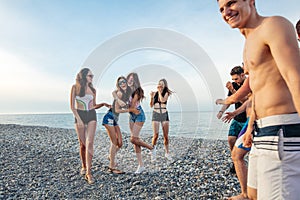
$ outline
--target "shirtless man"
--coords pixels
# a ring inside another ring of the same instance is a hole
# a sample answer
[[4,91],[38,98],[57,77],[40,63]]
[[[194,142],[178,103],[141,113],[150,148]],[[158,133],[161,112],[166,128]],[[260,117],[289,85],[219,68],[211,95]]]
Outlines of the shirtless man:
[[[238,28],[245,38],[245,43],[243,55],[244,62],[249,70],[249,78],[244,82],[244,86],[237,92],[235,96],[244,92],[245,97],[252,89],[253,97],[252,112],[249,123],[251,122],[251,118],[255,118],[256,122],[256,133],[253,140],[257,158],[257,162],[249,166],[248,178],[253,182],[248,181],[248,185],[257,189],[257,199],[287,199],[291,200],[299,198],[300,194],[298,187],[300,180],[300,119],[299,115],[300,111],[300,58],[296,35],[293,25],[286,19],[278,16],[266,17],[260,16],[257,12],[255,5],[255,0],[218,0],[219,8],[223,18],[232,28]],[[250,123],[245,136],[244,146],[250,146],[252,142],[251,128],[253,131],[253,125]],[[237,100],[232,97],[233,103]]]

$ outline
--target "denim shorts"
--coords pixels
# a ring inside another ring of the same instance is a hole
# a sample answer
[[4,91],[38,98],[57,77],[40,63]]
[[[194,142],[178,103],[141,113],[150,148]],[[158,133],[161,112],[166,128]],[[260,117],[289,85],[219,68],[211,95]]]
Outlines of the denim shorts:
[[138,106],[137,109],[138,110],[141,112],[137,115],[133,113],[130,112],[130,116],[129,121],[132,122],[144,122],[146,121],[146,117],[144,112],[141,106]]
[[114,126],[118,126],[118,116],[114,114],[113,113],[111,109],[104,115],[102,123],[102,125]]
[[239,134],[243,127],[246,122],[239,122],[233,119],[232,124],[231,122],[230,128],[228,134],[228,136],[233,136],[238,137]]

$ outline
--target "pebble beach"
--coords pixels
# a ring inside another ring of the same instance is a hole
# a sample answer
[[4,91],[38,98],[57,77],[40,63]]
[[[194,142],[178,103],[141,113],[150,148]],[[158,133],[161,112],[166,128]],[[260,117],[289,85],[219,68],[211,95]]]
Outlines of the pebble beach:
[[[137,167],[137,163],[133,147],[129,140],[129,134],[123,133],[123,147],[117,154],[118,169],[125,171],[125,174],[113,174],[108,171],[108,155],[110,142],[106,132],[96,131],[92,171],[95,181],[94,185],[89,185],[79,173],[81,167],[80,162],[77,136],[74,129],[66,129],[35,126],[25,126],[10,124],[1,124],[0,129],[1,160],[0,187],[0,199],[127,199],[223,199],[240,193],[240,187],[236,175],[228,172],[231,164],[227,140],[211,140],[176,137],[170,137],[170,150],[172,157],[171,162],[164,157],[163,139],[160,134],[157,147],[157,159],[154,163],[150,161],[150,152],[144,148],[142,152],[146,171],[140,174],[133,174]],[[145,142],[151,143],[151,136],[140,135]]]

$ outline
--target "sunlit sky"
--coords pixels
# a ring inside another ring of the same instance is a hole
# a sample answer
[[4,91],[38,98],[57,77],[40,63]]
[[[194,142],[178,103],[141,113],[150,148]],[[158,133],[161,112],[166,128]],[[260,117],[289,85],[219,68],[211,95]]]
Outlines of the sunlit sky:
[[[229,72],[232,67],[241,64],[244,38],[238,31],[229,27],[222,19],[215,0],[203,0],[199,1],[191,0],[88,0],[0,0],[0,66],[1,70],[0,89],[1,94],[0,103],[0,113],[70,113],[69,98],[71,86],[75,83],[75,76],[83,66],[90,62],[91,54],[96,53],[98,60],[93,60],[94,66],[89,66],[95,74],[94,84],[97,90],[97,102],[112,102],[111,92],[115,87],[115,81],[119,75],[126,75],[132,71],[138,72],[147,97],[144,103],[145,111],[150,109],[148,105],[150,91],[154,90],[159,79],[164,78],[168,80],[170,88],[175,92],[169,101],[169,109],[175,111],[185,110],[189,111],[198,110],[209,111],[215,109],[214,100],[216,94],[221,94],[220,99],[226,95],[225,84],[230,78]],[[275,15],[282,15],[295,24],[300,18],[300,5],[298,0],[263,0],[255,2],[259,13],[264,16]],[[151,30],[157,30],[167,33],[166,40],[157,41],[148,46],[142,46],[153,37],[158,37]],[[177,44],[183,43],[184,39],[191,41],[196,47],[182,45],[182,51],[175,51]],[[199,57],[186,58],[194,52],[198,47],[204,51],[199,51]],[[213,75],[207,75],[210,70],[214,71]],[[221,93],[214,92],[217,86]],[[106,112],[104,108],[98,111]],[[176,40],[177,35],[182,39]],[[215,81],[217,85],[210,85]],[[107,63],[102,63],[106,59]]]

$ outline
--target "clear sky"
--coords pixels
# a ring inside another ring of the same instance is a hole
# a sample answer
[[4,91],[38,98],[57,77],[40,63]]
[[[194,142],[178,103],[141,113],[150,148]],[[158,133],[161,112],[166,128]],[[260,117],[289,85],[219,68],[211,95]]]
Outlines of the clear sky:
[[[214,110],[213,102],[216,95],[226,96],[224,84],[230,79],[229,72],[232,67],[242,64],[242,51],[244,39],[238,31],[230,28],[222,19],[215,0],[107,0],[0,0],[0,67],[2,76],[0,80],[0,113],[41,113],[70,112],[69,103],[70,87],[74,84],[76,75],[83,66],[89,64],[95,74],[94,84],[98,92],[97,102],[112,102],[111,92],[115,87],[115,81],[118,76],[127,74],[132,71],[138,72],[146,94],[145,111],[149,110],[148,106],[149,92],[154,90],[159,78],[167,78],[170,88],[175,91],[169,105],[169,110]],[[257,0],[256,5],[259,13],[264,16],[273,15],[282,15],[295,24],[300,17],[300,5],[298,0]]]

